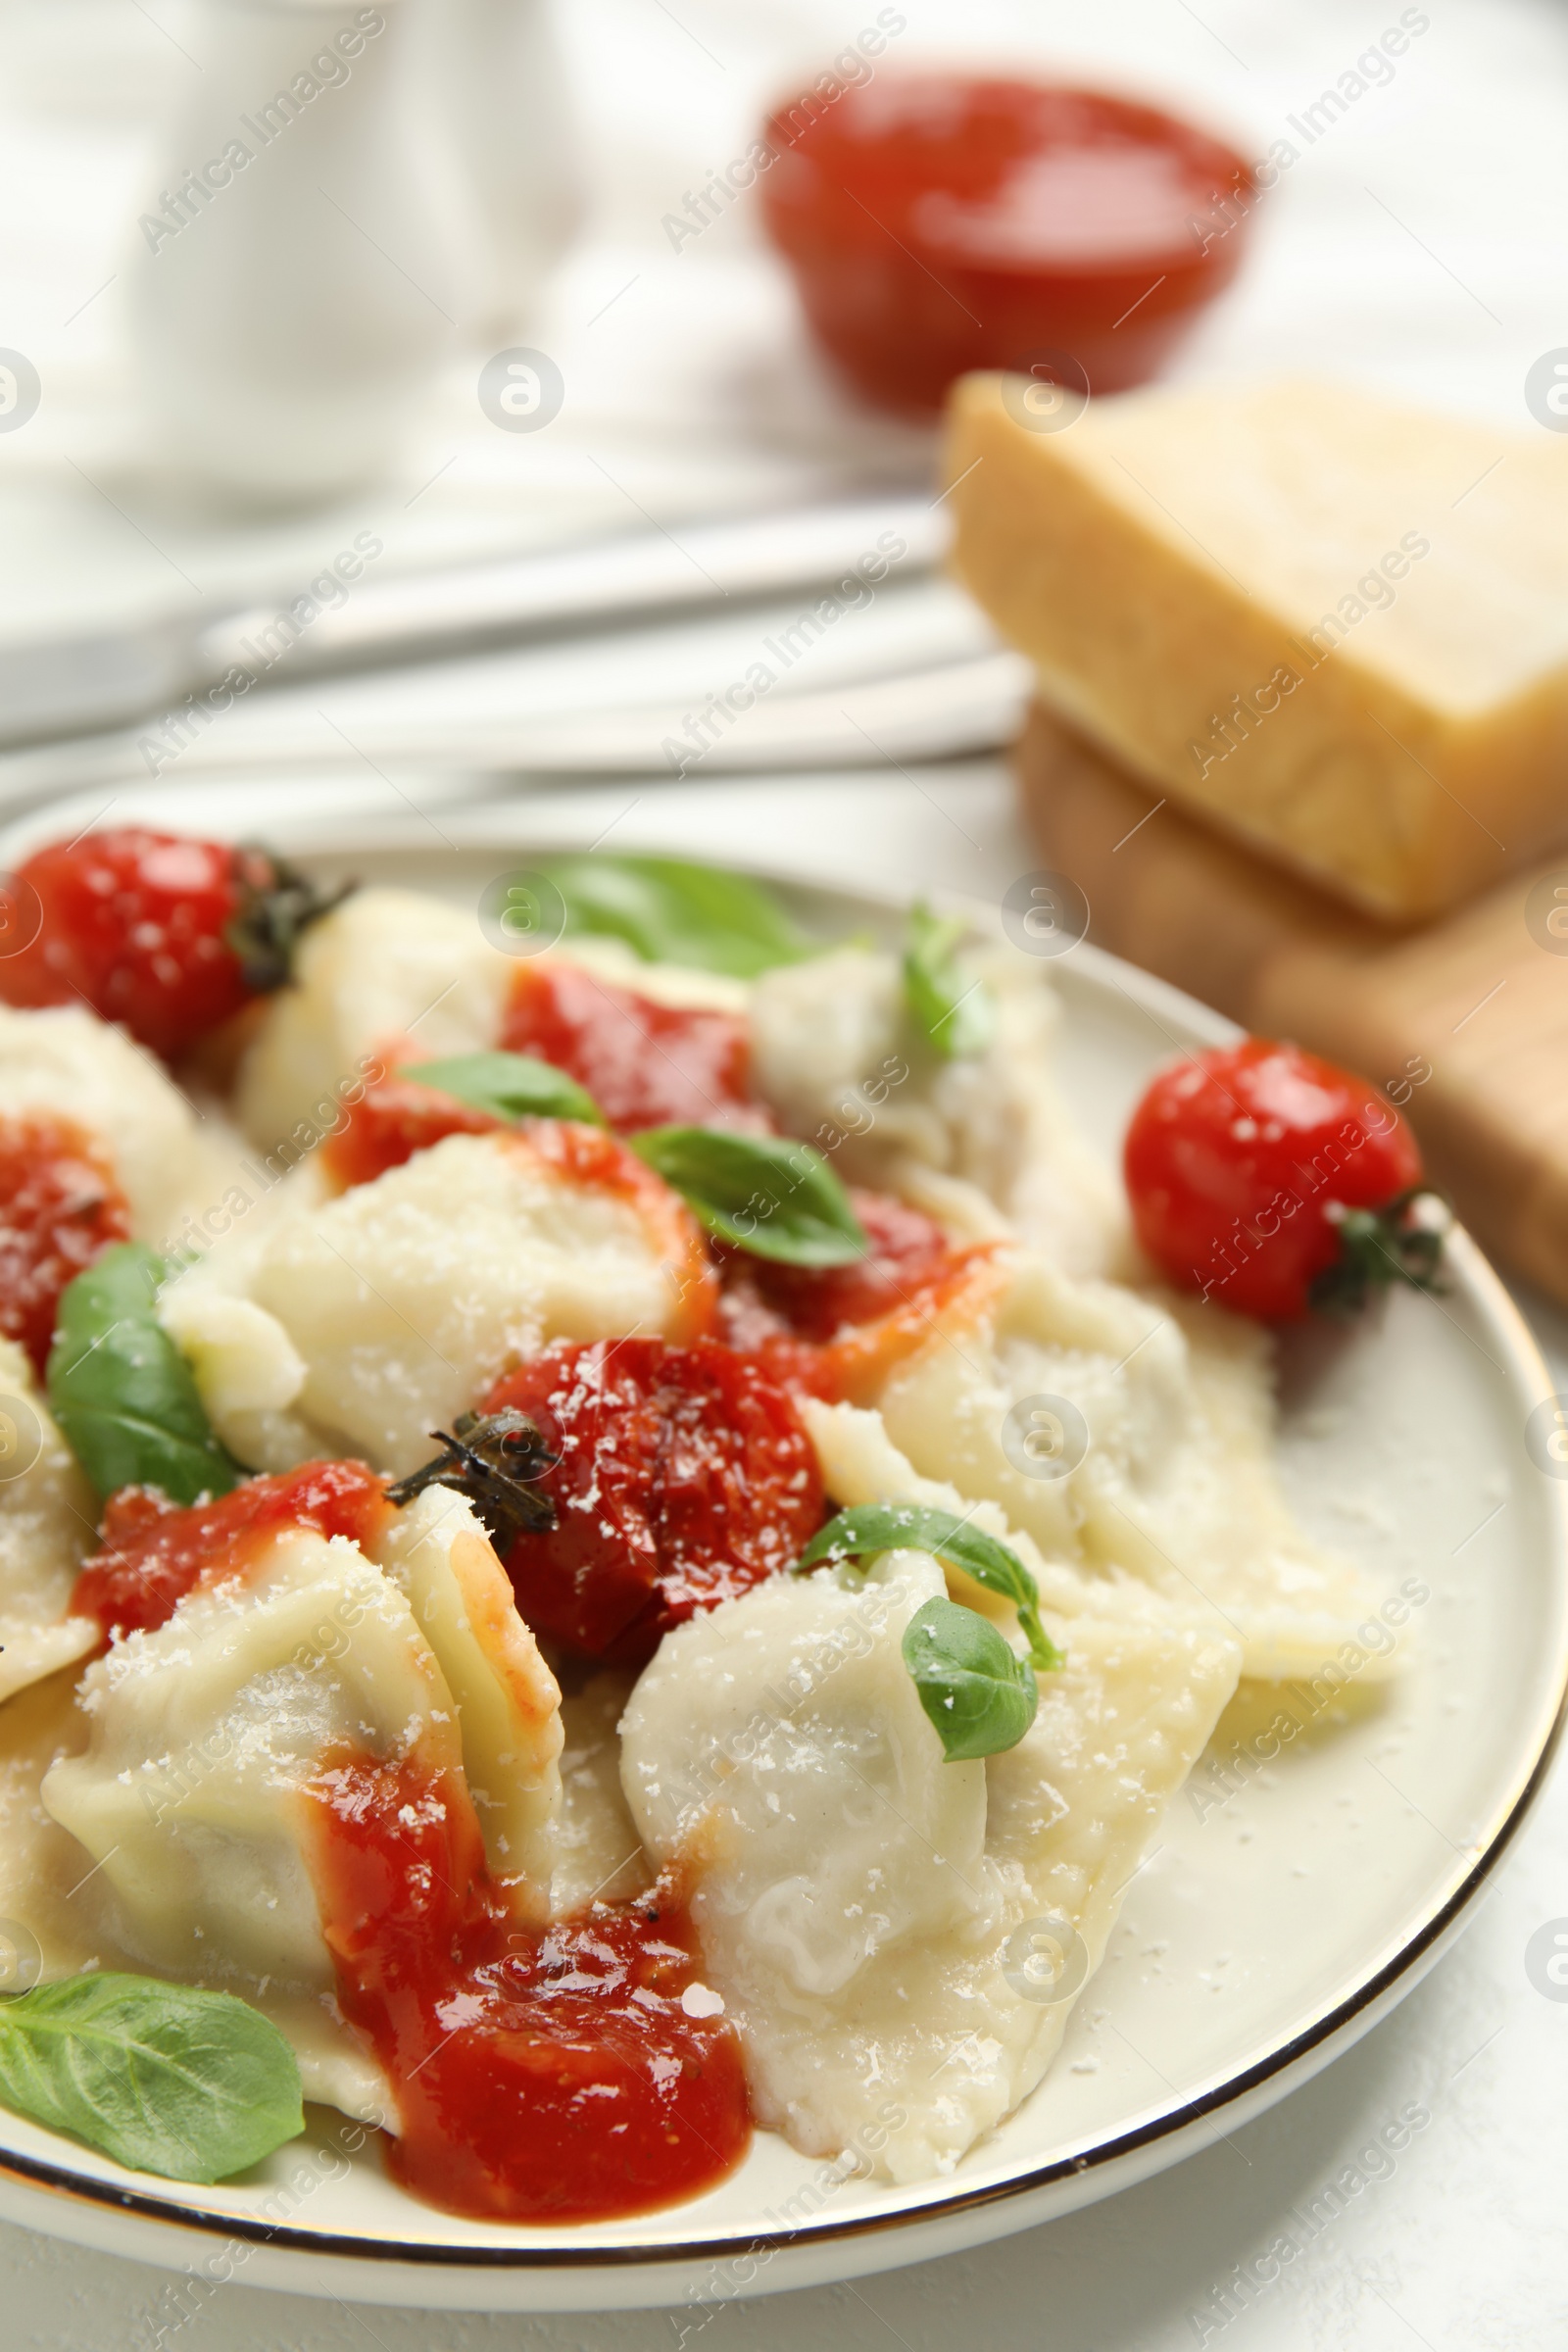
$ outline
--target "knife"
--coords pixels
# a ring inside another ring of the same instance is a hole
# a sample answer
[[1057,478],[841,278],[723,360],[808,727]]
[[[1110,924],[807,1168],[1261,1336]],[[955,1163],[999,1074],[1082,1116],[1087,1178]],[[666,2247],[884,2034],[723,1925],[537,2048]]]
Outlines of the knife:
[[255,683],[294,682],[307,674],[372,666],[422,654],[453,653],[652,613],[671,613],[827,585],[856,571],[874,579],[910,576],[940,561],[949,537],[941,503],[921,497],[858,501],[655,529],[437,571],[361,580],[344,600],[301,625],[287,618],[287,602],[233,609],[212,621],[172,614],[77,637],[0,645],[0,741],[18,743],[97,732],[176,707],[241,667]]

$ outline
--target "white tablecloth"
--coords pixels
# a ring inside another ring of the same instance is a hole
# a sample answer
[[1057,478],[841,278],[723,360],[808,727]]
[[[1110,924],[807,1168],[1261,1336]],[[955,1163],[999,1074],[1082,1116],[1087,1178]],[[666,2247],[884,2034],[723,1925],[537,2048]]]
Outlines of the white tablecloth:
[[[563,273],[536,333],[572,387],[559,425],[533,439],[495,433],[474,407],[475,354],[453,371],[396,483],[343,515],[240,530],[180,514],[136,473],[122,408],[113,286],[122,208],[139,171],[152,111],[175,96],[190,15],[172,0],[10,0],[0,7],[0,211],[6,235],[0,342],[28,351],[51,392],[34,426],[0,441],[0,632],[185,597],[176,568],[213,599],[313,569],[367,518],[401,563],[634,520],[633,504],[665,516],[917,472],[926,444],[846,415],[797,343],[786,290],[739,212],[675,257],[659,219],[703,172],[744,149],[760,97],[803,63],[838,49],[875,10],[803,0],[576,0],[565,26],[600,196],[590,240]],[[1424,2102],[1432,2123],[1221,2338],[1240,2347],[1508,2352],[1568,2342],[1562,2182],[1568,2176],[1568,2006],[1544,2000],[1524,1974],[1529,1936],[1568,1909],[1568,1782],[1559,1775],[1458,1947],[1390,2021],[1288,2104],[1159,2180],[989,2250],[844,2287],[728,2307],[701,2329],[702,2352],[793,2352],[807,2344],[903,2345],[906,2352],[1163,2352],[1203,2339],[1193,2314],[1407,2101]],[[1349,375],[1529,428],[1521,387],[1530,361],[1568,338],[1562,158],[1568,122],[1568,13],[1543,0],[1437,0],[1395,74],[1292,163],[1261,210],[1250,273],[1183,364],[1187,373],[1294,369]],[[1208,113],[1258,155],[1401,14],[1391,0],[1124,0],[1098,12],[1050,0],[907,0],[898,54],[962,49],[1112,72]],[[776,848],[782,861],[998,895],[1025,864],[999,770],[835,784],[829,829],[805,783],[651,790],[637,822],[714,850]],[[647,2352],[678,2346],[700,2313],[528,2321],[402,2314],[274,2296],[234,2284],[172,2339],[179,2352]],[[0,2343],[19,2352],[104,2352],[131,2343],[167,2285],[161,2274],[0,2229]],[[1545,1310],[1537,1319],[1568,1388],[1568,1323]]]

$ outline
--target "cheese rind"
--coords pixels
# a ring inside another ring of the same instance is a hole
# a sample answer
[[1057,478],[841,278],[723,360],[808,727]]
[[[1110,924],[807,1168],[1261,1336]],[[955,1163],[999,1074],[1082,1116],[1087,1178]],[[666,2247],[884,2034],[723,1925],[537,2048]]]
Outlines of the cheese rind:
[[1143,393],[1092,403],[1060,431],[1030,431],[996,376],[972,376],[954,393],[947,453],[959,574],[999,626],[1037,662],[1043,700],[1127,767],[1263,852],[1386,920],[1415,920],[1493,885],[1512,867],[1568,837],[1568,449],[1459,421],[1410,415],[1344,388],[1287,383]]

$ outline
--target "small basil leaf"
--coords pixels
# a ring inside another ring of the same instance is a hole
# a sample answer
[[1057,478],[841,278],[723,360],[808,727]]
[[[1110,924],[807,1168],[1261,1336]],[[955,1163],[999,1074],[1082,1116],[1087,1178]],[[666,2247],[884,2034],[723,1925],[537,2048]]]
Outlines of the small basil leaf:
[[626,1138],[631,1148],[683,1197],[713,1235],[757,1256],[817,1269],[847,1263],[863,1255],[869,1245],[842,1184],[819,1152],[801,1142],[689,1126],[664,1126]]
[[304,2130],[301,2078],[293,2052],[275,2026],[234,1995],[121,1974],[89,1974],[0,2001],[0,2101],[49,2128],[70,2132],[130,2169],[200,2183],[221,2180],[250,2166]]
[[560,858],[542,867],[565,902],[567,933],[607,935],[624,940],[644,960],[668,961],[744,978],[815,953],[818,945],[801,931],[772,893],[749,878],[700,864],[661,858],[589,855]]
[[916,904],[910,912],[908,941],[904,957],[904,981],[906,1000],[919,1029],[941,1055],[954,1059],[977,1055],[989,1046],[995,1030],[995,1004],[984,983],[967,977],[956,956],[969,927],[960,920],[937,917],[924,904]]
[[1030,1665],[1016,1657],[997,1628],[977,1613],[944,1598],[933,1598],[914,1614],[906,1630],[901,1649],[923,1708],[941,1738],[947,1760],[974,1760],[1015,1747],[1030,1728],[1038,1708],[1038,1688]]
[[590,1095],[564,1072],[533,1056],[498,1051],[489,1051],[403,1066],[397,1074],[442,1092],[504,1120],[538,1115],[604,1125],[604,1116]]
[[826,1560],[839,1561],[900,1548],[917,1549],[955,1563],[978,1583],[1013,1602],[1028,1642],[1032,1664],[1044,1671],[1058,1669],[1065,1658],[1046,1634],[1038,1616],[1039,1594],[1034,1577],[1012,1549],[968,1522],[929,1506],[909,1503],[859,1505],[844,1511],[819,1532],[800,1557],[798,1572]]
[[155,1301],[165,1271],[163,1261],[141,1243],[115,1244],[68,1285],[61,1298],[57,1330],[45,1379],[51,1411],[101,1498],[127,1485],[156,1485],[175,1503],[188,1504],[204,1494],[221,1494],[237,1485],[242,1473],[213,1434],[188,1364],[156,1318]]

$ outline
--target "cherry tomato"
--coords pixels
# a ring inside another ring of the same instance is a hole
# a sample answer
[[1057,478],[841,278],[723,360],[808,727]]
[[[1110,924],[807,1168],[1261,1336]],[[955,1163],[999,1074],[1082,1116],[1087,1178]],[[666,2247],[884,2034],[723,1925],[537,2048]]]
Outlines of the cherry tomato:
[[521,1612],[533,1629],[582,1653],[633,1664],[645,1662],[667,1628],[791,1565],[822,1522],[825,1502],[816,1456],[795,1404],[756,1358],[710,1340],[685,1347],[637,1338],[612,1342],[561,1343],[503,1379],[482,1401],[485,1414],[513,1405],[529,1415],[561,1461],[537,1482],[559,1514],[554,1530],[520,1536],[506,1559]]
[[1134,1225],[1143,1250],[1173,1282],[1236,1310],[1267,1319],[1297,1320],[1315,1308],[1342,1311],[1361,1306],[1371,1289],[1397,1278],[1430,1288],[1442,1237],[1411,1211],[1424,1180],[1420,1151],[1405,1121],[1375,1086],[1291,1045],[1253,1038],[1177,1061],[1155,1078],[1134,1113],[1125,1141],[1124,1171]]
[[176,1059],[259,994],[280,986],[287,976],[289,953],[300,929],[331,904],[267,852],[121,827],[46,846],[19,866],[15,880],[35,894],[42,924],[27,946],[0,960],[0,1000],[26,1008],[84,1003],[168,1060]]

